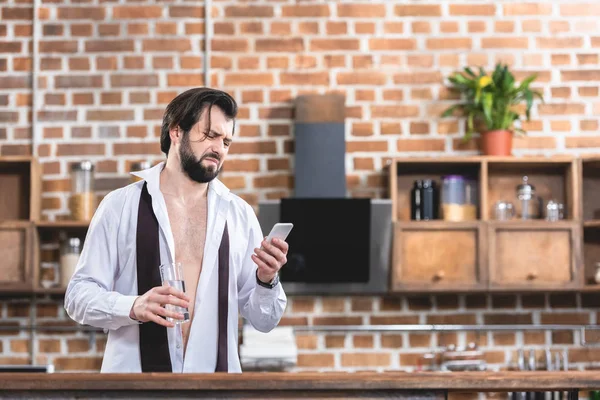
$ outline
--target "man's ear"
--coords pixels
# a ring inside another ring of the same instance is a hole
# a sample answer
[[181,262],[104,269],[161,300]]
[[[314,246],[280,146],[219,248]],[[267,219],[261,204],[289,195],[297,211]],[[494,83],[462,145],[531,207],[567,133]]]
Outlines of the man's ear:
[[177,126],[170,129],[169,133],[171,141],[172,144],[179,143],[181,139],[182,132],[181,129]]

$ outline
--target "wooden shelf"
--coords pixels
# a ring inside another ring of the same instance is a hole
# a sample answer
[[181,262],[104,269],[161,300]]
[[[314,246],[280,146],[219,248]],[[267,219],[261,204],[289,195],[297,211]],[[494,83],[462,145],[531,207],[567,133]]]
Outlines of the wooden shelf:
[[587,228],[600,228],[600,220],[588,220],[583,223],[583,226]]
[[35,293],[40,294],[49,294],[64,295],[67,288],[57,287],[48,288],[39,287],[35,289]]
[[[471,156],[465,157],[421,158],[394,158],[390,164],[389,187],[393,205],[392,218],[395,228],[394,235],[391,291],[406,292],[415,289],[425,292],[443,291],[485,291],[489,292],[575,291],[583,287],[585,270],[589,276],[589,268],[583,269],[583,236],[580,159],[570,156],[536,157],[502,157]],[[435,179],[438,185],[441,210],[443,194],[442,176],[455,174],[465,176],[477,182],[477,221],[452,222],[442,220],[410,221],[410,193],[415,179]],[[541,201],[538,219],[520,220],[517,215],[512,220],[502,221],[494,220],[494,204],[499,200],[510,201],[518,208],[516,190],[526,175]],[[545,206],[550,199],[564,204],[565,220],[545,221]],[[600,257],[600,242],[594,238],[587,247],[594,256]],[[591,176],[600,183],[600,157]],[[600,226],[599,221],[588,222],[585,226]]]
[[65,228],[88,228],[90,221],[80,221],[62,220],[60,221],[39,221],[35,222],[35,226],[42,228],[58,228],[56,229]]
[[582,292],[600,292],[600,284],[586,284],[579,290]]

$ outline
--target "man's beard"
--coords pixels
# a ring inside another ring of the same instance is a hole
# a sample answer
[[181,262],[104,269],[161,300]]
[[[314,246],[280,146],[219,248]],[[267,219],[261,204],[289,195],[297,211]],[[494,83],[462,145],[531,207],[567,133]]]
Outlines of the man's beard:
[[220,162],[220,157],[214,153],[206,153],[199,159],[197,159],[192,150],[189,142],[189,138],[185,135],[181,143],[180,152],[180,157],[181,167],[191,179],[199,183],[207,183],[216,178],[221,169],[217,166],[204,167],[201,163],[207,158],[212,158]]

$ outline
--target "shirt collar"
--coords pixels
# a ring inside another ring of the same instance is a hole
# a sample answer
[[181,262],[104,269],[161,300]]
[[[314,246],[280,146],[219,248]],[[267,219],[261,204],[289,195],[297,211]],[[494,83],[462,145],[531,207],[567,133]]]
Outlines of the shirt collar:
[[[165,165],[164,160],[156,165],[150,168],[143,170],[139,171],[131,172],[131,174],[140,178],[146,181],[150,192],[158,192],[160,188],[160,172],[164,169]],[[217,195],[222,196],[226,195],[229,191],[229,190],[217,177],[210,182],[208,187],[209,191],[214,191]]]

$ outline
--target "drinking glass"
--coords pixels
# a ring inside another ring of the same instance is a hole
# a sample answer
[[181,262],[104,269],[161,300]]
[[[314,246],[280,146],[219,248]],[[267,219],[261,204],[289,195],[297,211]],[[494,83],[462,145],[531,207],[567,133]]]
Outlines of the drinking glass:
[[[183,276],[183,268],[181,263],[174,262],[174,263],[161,264],[160,269],[161,278],[163,286],[170,286],[185,293],[185,284]],[[190,318],[188,308],[169,304],[165,304],[165,308],[170,311],[183,314],[184,318],[183,320],[166,317],[167,321],[178,324],[189,322]]]

